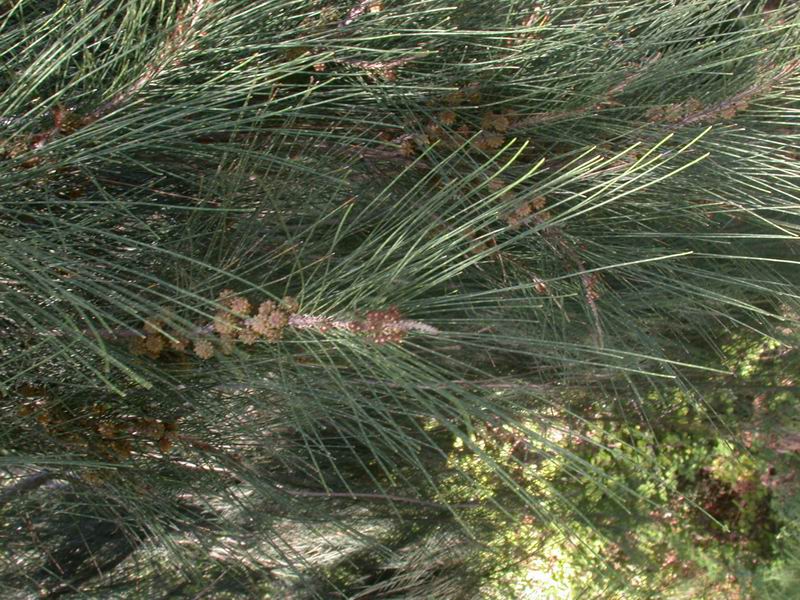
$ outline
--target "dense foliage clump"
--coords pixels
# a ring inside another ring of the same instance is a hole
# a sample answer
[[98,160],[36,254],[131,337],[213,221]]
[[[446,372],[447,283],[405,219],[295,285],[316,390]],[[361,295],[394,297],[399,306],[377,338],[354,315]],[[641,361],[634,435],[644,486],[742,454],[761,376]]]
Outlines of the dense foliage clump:
[[587,2],[580,0],[262,0],[18,1],[0,6],[0,474],[0,593],[3,597],[182,598],[787,597],[795,583],[800,547],[795,481],[800,440],[795,374],[800,299],[797,116],[800,85],[800,10],[793,2],[721,0]]

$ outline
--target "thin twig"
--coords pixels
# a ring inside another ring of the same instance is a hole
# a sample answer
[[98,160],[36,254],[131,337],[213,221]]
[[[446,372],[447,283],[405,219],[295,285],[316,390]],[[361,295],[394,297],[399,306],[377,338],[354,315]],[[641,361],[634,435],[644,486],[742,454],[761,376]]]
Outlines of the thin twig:
[[[119,92],[108,101],[102,104],[87,115],[80,119],[80,125],[85,126],[97,120],[119,108],[160,74],[175,63],[178,55],[194,38],[202,9],[213,0],[194,0],[177,16],[177,24],[154,60],[149,63],[140,77],[125,89]],[[47,131],[33,135],[34,142],[30,146],[35,149],[41,149],[61,132],[61,125],[57,123]],[[74,109],[68,109],[64,112],[75,112]]]
[[429,507],[444,510],[449,510],[453,508],[473,508],[484,504],[477,501],[462,503],[447,504],[407,497],[393,495],[389,494],[369,493],[343,492],[324,492],[286,488],[278,485],[278,489],[292,496],[305,497],[343,498],[356,500],[360,499],[403,503]]
[[475,388],[495,390],[508,390],[545,391],[562,391],[566,388],[557,384],[545,384],[523,383],[498,380],[456,380],[437,383],[425,384],[426,383],[402,384],[388,381],[376,380],[366,380],[366,383],[386,386],[387,387],[400,389],[411,388],[422,390],[437,390],[448,389],[453,385],[465,388]]
[[639,63],[638,70],[629,74],[619,83],[609,89],[595,102],[591,105],[565,111],[535,113],[517,121],[511,126],[515,129],[523,128],[544,123],[559,121],[583,115],[600,110],[614,104],[616,96],[623,92],[631,83],[639,78],[646,72],[645,68],[660,59],[661,53],[657,54]]
[[15,497],[24,493],[35,490],[49,481],[54,477],[53,473],[48,470],[41,470],[21,480],[15,484],[4,489],[0,495],[0,509]]
[[[334,319],[318,316],[293,314],[289,317],[288,326],[298,329],[332,329],[353,331],[357,322],[352,320]],[[134,328],[121,328],[106,330],[87,329],[80,330],[85,335],[96,335],[103,339],[111,341],[118,339],[141,337],[145,336],[144,331]],[[416,320],[404,319],[391,322],[392,327],[404,332],[416,332],[431,335],[437,335],[442,332],[434,326]],[[194,331],[194,335],[207,335],[214,332],[214,324],[197,327]],[[65,332],[58,330],[52,330],[46,333],[52,336],[65,336]]]
[[355,6],[351,8],[344,19],[339,22],[338,27],[340,28],[348,26],[353,23],[364,14],[375,4],[375,0],[360,0]]
[[599,311],[596,301],[597,295],[594,289],[596,283],[593,274],[586,273],[586,267],[583,260],[560,228],[550,225],[538,214],[534,214],[533,219],[536,224],[543,226],[542,236],[550,241],[553,248],[563,256],[572,262],[581,274],[580,277],[586,303],[591,313],[594,326],[593,336],[595,340],[595,345],[599,348],[604,348],[604,338]]
[[427,55],[428,54],[422,55],[408,56],[386,61],[370,61],[346,59],[333,59],[331,62],[367,69],[385,70],[404,65],[405,64]]
[[769,77],[739,93],[731,97],[693,112],[687,115],[677,122],[676,127],[690,125],[700,122],[713,121],[726,112],[739,110],[755,97],[767,92],[775,85],[795,72],[800,66],[800,59],[791,62]]
[[166,69],[175,64],[178,54],[194,39],[200,14],[205,6],[211,2],[208,0],[193,0],[178,16],[176,26],[166,42],[154,60],[149,63],[140,77],[126,89],[118,93],[111,99],[90,113],[88,120],[96,120],[115,110],[124,104]]
[[[367,500],[393,502],[411,504],[444,510],[449,510],[453,508],[473,508],[484,504],[477,501],[449,504],[389,494],[352,492],[318,491],[294,488],[290,488],[280,484],[275,484],[277,489],[289,495],[299,497],[312,497],[339,498],[355,500]],[[187,442],[196,448],[228,459],[233,463],[241,464],[242,460],[226,451],[206,442],[202,442],[189,436],[182,435],[178,438]],[[212,467],[214,471],[225,473],[235,478],[240,479],[235,473],[224,467]],[[191,468],[198,468],[195,465],[180,463]]]

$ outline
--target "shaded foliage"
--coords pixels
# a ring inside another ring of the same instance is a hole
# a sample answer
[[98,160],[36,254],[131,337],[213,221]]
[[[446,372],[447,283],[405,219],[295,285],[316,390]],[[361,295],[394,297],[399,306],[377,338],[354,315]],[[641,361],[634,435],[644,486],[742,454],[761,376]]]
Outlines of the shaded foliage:
[[[754,338],[792,349],[797,322],[797,162],[798,8],[790,3],[721,1],[653,2],[474,2],[155,0],[51,2],[24,0],[0,8],[0,245],[0,466],[7,481],[0,495],[0,582],[4,596],[169,597],[469,598],[492,594],[548,553],[571,564],[566,583],[646,593],[675,583],[651,571],[660,543],[631,542],[627,559],[604,551],[625,527],[648,535],[651,513],[684,496],[688,536],[706,529],[725,548],[720,524],[742,536],[758,557],[777,557],[773,536],[796,550],[791,502],[774,507],[782,485],[758,481],[765,458],[747,458],[735,438],[751,414],[747,394],[775,371],[729,364],[737,343]],[[757,418],[776,437],[756,439],[770,452],[793,456],[798,430],[776,409]],[[785,577],[778,558],[758,586]]]

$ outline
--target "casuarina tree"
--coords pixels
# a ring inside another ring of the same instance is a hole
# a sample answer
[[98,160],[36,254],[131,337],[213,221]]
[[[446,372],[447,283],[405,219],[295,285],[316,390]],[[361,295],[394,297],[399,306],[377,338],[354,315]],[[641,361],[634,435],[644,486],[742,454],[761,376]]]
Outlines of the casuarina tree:
[[[789,1],[377,0],[16,0],[0,7],[0,470],[0,587],[4,598],[478,598],[556,535],[577,545],[600,518],[582,510],[569,482],[587,480],[622,510],[645,491],[611,484],[609,470],[577,449],[574,432],[611,405],[644,428],[682,404],[704,411],[724,341],[743,334],[787,342],[796,330],[800,294],[798,180],[799,7]],[[611,442],[583,437],[581,447],[606,448]],[[535,531],[523,545],[510,534]]]

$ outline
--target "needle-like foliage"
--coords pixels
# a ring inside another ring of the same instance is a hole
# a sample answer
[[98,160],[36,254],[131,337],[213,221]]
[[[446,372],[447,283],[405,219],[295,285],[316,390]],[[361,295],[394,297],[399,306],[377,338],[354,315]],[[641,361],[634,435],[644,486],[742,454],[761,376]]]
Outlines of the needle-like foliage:
[[[546,430],[592,416],[566,405],[570,389],[581,389],[600,404],[621,402],[634,420],[669,412],[675,392],[703,406],[702,384],[719,371],[716,349],[725,336],[740,331],[778,338],[798,315],[800,16],[794,3],[730,0],[588,2],[581,0],[258,0],[15,0],[0,8],[0,465],[7,483],[0,493],[2,597],[225,598],[476,598],[495,573],[518,560],[498,545],[496,531],[533,517],[543,531],[574,538],[564,514],[592,527],[591,519],[537,465],[558,459],[573,477],[589,477],[623,508],[638,492],[607,487],[607,475]],[[503,434],[527,449],[503,460],[483,442]]]

